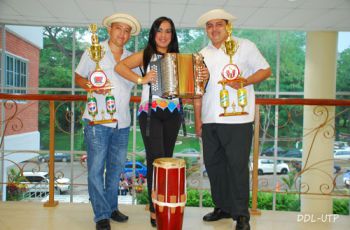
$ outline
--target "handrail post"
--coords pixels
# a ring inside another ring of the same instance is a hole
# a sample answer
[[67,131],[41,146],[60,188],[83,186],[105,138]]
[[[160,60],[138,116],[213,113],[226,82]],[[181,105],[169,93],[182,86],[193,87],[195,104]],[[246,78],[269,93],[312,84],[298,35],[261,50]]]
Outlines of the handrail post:
[[55,159],[54,160],[55,144],[55,102],[51,100],[50,101],[50,123],[49,121],[50,127],[50,132],[49,157],[49,165],[48,163],[49,169],[49,199],[48,201],[44,203],[44,207],[54,207],[58,205],[58,201],[54,201],[55,181],[55,175],[54,177],[55,171],[54,165]]
[[260,120],[259,105],[257,104],[255,108],[255,113],[254,132],[253,153],[253,160],[252,181],[252,207],[250,211],[251,215],[261,215],[261,211],[257,209],[257,205],[258,185],[258,168],[259,148],[259,138],[260,124]]

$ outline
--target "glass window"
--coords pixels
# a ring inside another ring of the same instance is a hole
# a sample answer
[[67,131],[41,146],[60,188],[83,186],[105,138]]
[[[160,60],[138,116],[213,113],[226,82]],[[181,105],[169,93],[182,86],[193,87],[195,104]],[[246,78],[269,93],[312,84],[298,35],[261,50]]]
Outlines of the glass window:
[[27,72],[27,63],[24,61],[18,58],[14,57],[10,55],[6,55],[6,71],[5,80],[7,89],[4,91],[7,93],[12,93],[25,94],[27,90],[19,89],[10,89],[11,87],[15,87],[26,88],[27,86],[26,82]]
[[336,88],[338,93],[337,98],[338,99],[347,99],[350,97],[345,95],[349,95],[350,89],[349,84],[350,86],[350,39],[349,41],[350,36],[350,32],[339,32],[338,39],[338,45],[337,66],[337,73]]

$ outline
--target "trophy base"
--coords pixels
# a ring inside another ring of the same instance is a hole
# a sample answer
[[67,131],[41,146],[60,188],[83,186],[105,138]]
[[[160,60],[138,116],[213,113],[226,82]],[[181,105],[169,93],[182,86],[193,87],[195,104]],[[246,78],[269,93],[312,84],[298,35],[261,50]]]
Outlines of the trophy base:
[[91,121],[90,120],[89,125],[97,125],[102,124],[113,123],[117,122],[117,119],[109,119],[105,120],[101,120]]
[[228,113],[222,113],[218,116],[222,117],[231,116],[235,116],[248,115],[248,113],[246,112],[230,112]]

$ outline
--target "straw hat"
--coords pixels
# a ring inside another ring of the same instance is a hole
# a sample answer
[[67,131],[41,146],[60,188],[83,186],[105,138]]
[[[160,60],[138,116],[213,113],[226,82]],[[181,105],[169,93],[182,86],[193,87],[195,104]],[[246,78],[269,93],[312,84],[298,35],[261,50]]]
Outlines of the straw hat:
[[134,17],[128,14],[121,13],[117,13],[103,19],[103,20],[102,24],[106,27],[110,27],[112,23],[118,22],[127,24],[128,25],[131,27],[131,35],[138,35],[141,29],[141,26],[138,20]]
[[205,27],[207,22],[214,19],[222,19],[227,20],[231,22],[238,18],[236,18],[236,17],[222,9],[213,9],[203,14],[197,21],[197,25],[200,27]]

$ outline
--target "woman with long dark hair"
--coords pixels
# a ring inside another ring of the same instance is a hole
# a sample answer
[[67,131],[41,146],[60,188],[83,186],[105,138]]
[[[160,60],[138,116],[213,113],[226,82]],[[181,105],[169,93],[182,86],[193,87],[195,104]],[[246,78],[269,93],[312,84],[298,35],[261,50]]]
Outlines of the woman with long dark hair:
[[[172,157],[176,140],[181,124],[180,103],[178,98],[171,99],[165,99],[150,93],[150,85],[146,83],[154,83],[156,79],[156,71],[150,70],[149,65],[151,61],[155,61],[160,58],[166,53],[179,53],[178,41],[174,23],[170,18],[164,17],[160,17],[154,21],[150,30],[149,35],[148,43],[145,49],[132,55],[117,64],[115,69],[118,74],[131,81],[139,84],[143,84],[141,103],[138,111],[139,123],[146,152],[147,168],[147,179],[150,215],[150,219],[152,226],[156,227],[155,212],[151,197],[152,186],[153,164],[155,159],[163,157]],[[142,77],[133,72],[132,68],[141,67],[144,77]]]

